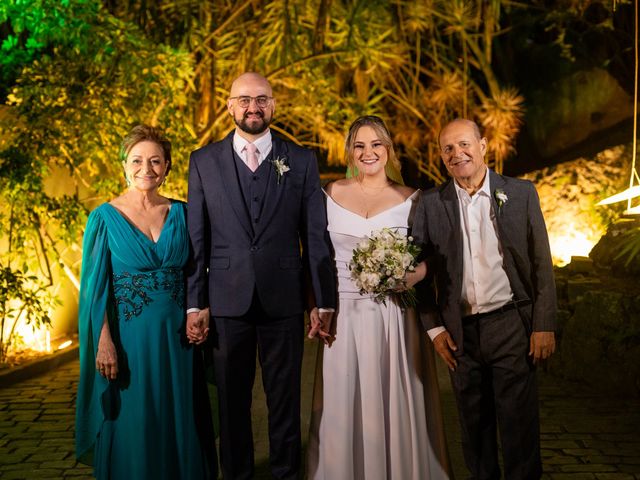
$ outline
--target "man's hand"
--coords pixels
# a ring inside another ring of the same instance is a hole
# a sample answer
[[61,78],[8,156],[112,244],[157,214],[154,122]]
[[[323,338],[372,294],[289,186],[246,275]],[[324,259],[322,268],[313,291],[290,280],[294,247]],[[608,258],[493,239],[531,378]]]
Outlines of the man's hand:
[[332,321],[334,312],[328,311],[319,312],[318,308],[314,307],[309,313],[310,323],[310,327],[308,335],[308,338],[318,337],[326,344],[330,345],[333,340],[333,337],[331,333]]
[[455,371],[457,365],[457,361],[452,353],[457,351],[457,346],[448,331],[445,330],[433,339],[433,344],[436,351],[448,366],[450,370]]
[[530,347],[529,356],[533,356],[533,363],[537,364],[551,356],[555,350],[555,336],[554,332],[533,332],[530,339]]
[[209,331],[209,308],[206,308],[197,312],[192,312],[187,314],[186,333],[189,342],[198,345],[202,344],[206,341]]

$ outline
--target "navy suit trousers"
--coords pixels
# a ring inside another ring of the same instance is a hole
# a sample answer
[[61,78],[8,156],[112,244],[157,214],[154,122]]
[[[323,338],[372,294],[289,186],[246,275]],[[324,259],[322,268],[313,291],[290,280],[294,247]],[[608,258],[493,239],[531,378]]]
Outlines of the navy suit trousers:
[[300,407],[300,390],[304,332],[304,314],[282,317],[269,317],[263,310],[255,292],[251,307],[247,313],[239,317],[213,317],[212,335],[215,376],[219,394],[220,436],[221,466],[225,480],[253,479],[254,460],[251,415],[252,392],[256,369],[256,351],[262,371],[262,379],[267,402],[268,414],[271,474],[277,479],[300,479],[301,457]]

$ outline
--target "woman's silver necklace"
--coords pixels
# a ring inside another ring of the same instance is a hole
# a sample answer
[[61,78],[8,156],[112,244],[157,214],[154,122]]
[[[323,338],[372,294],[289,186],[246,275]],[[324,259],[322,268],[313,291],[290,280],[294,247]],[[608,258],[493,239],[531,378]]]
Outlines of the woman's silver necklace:
[[391,185],[387,182],[383,187],[366,187],[377,191],[377,193],[369,194],[365,191],[365,187],[362,184],[362,182],[358,181],[358,185],[359,185],[362,192],[362,202],[364,206],[365,214],[365,219],[369,219],[369,205],[367,201],[367,197],[374,198],[379,197],[384,190]]

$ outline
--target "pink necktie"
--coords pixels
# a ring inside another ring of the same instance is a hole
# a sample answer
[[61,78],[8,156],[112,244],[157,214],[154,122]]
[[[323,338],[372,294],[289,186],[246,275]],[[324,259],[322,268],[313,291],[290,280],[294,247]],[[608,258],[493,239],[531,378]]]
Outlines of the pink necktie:
[[256,146],[252,143],[248,143],[245,148],[247,153],[246,155],[247,165],[253,173],[258,167],[258,154],[257,156],[258,151]]

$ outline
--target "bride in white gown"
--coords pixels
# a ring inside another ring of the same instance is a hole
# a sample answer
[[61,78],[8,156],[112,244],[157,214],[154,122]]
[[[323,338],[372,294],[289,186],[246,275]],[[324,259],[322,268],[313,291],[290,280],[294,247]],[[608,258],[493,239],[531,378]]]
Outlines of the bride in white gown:
[[[351,280],[348,266],[353,250],[361,239],[387,226],[406,233],[410,227],[412,208],[419,193],[394,181],[399,179],[399,163],[394,153],[389,133],[381,119],[367,115],[355,121],[350,128],[345,148],[351,169],[360,173],[353,178],[336,181],[327,187],[328,228],[334,250],[338,280],[339,306],[332,326],[321,325],[316,316],[312,316],[312,331],[326,340],[318,358],[308,453],[308,478],[320,480],[379,479],[409,480],[450,479],[433,351],[413,309],[402,310],[392,299],[377,304],[371,296],[363,296]],[[426,268],[423,262],[406,280],[409,287],[425,277]]]

